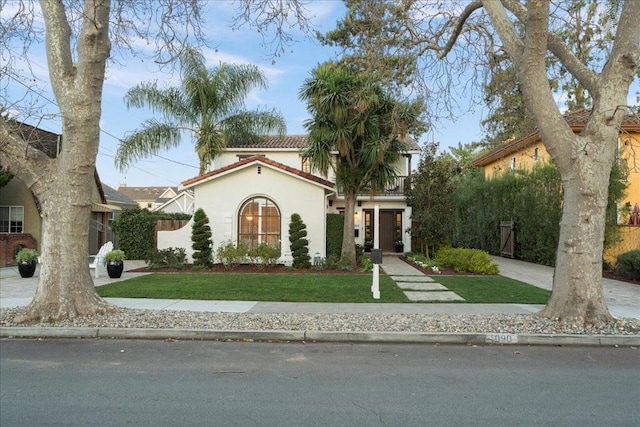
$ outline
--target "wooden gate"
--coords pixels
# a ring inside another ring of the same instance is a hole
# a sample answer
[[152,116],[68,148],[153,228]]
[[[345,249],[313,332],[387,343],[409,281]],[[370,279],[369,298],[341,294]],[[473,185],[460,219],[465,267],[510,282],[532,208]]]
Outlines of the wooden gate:
[[500,256],[514,258],[515,246],[515,242],[513,225],[513,221],[501,221],[500,226]]

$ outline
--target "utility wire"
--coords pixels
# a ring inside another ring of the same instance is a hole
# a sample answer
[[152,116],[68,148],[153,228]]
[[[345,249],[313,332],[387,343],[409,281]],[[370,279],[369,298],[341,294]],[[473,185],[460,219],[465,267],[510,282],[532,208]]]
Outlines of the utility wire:
[[[29,91],[33,93],[47,101],[53,105],[57,106],[56,102],[52,100],[43,94],[36,91],[32,88],[28,86],[13,76],[9,75],[8,77],[24,87]],[[196,169],[200,167],[178,161],[156,154],[151,154],[152,156],[177,164]],[[100,132],[105,134],[113,138],[122,144],[122,139],[105,130],[101,128]],[[142,169],[136,168],[137,169],[143,171]],[[157,176],[157,175],[150,173],[152,175]],[[112,155],[108,157],[113,157]]]

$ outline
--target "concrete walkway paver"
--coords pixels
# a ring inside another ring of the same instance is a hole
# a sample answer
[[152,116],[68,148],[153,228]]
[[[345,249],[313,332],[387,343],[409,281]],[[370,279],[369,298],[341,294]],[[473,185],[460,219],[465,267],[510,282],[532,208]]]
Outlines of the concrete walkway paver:
[[[388,256],[383,261],[383,269],[400,288],[410,301],[418,302],[447,301],[464,301],[464,298],[440,284],[433,281],[433,279],[414,267],[405,262],[396,256]],[[424,282],[431,282],[429,285]],[[418,284],[422,281],[422,285]]]
[[421,273],[423,275],[419,276],[390,276],[393,281],[397,282],[431,282],[435,281],[432,278]]
[[452,291],[436,291],[428,292],[414,291],[409,292],[404,292],[407,297],[411,301],[419,301],[423,302],[430,301],[464,301],[464,298]]
[[421,291],[446,291],[449,289],[444,286],[438,283],[433,282],[431,283],[426,283],[404,282],[396,282],[396,284],[399,288],[404,290]]

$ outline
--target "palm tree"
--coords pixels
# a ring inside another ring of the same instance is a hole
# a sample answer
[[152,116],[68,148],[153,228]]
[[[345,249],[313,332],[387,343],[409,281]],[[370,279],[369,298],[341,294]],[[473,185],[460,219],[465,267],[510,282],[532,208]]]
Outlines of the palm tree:
[[181,58],[182,76],[182,87],[159,88],[156,82],[141,83],[129,90],[125,96],[126,107],[148,108],[162,114],[164,120],[149,119],[144,122],[141,129],[125,137],[118,148],[115,160],[116,166],[122,170],[141,158],[149,157],[163,150],[178,146],[185,131],[191,133],[199,159],[200,174],[204,173],[209,163],[230,143],[252,143],[273,130],[282,136],[286,131],[286,125],[282,116],[277,111],[244,111],[244,100],[253,88],[267,89],[267,80],[257,66],[220,63],[219,67],[210,70],[206,68],[203,56],[189,47]]
[[354,213],[357,196],[364,188],[369,189],[373,194],[382,190],[397,177],[397,172],[393,166],[407,147],[403,141],[409,128],[417,119],[417,105],[397,102],[366,74],[356,72],[343,65],[327,63],[318,66],[312,73],[312,78],[306,80],[299,94],[300,99],[307,101],[307,109],[313,117],[304,124],[309,133],[309,145],[303,150],[303,155],[309,158],[312,166],[326,176],[330,168],[335,172],[337,187],[343,191],[345,199],[344,229],[341,262],[356,266],[354,227]]

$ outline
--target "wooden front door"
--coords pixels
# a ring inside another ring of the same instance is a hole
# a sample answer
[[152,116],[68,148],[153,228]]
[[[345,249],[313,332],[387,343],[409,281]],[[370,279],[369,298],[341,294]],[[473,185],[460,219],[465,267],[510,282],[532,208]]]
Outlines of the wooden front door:
[[379,213],[380,227],[380,248],[385,252],[394,252],[394,241],[396,224],[395,223],[395,211],[382,211]]

